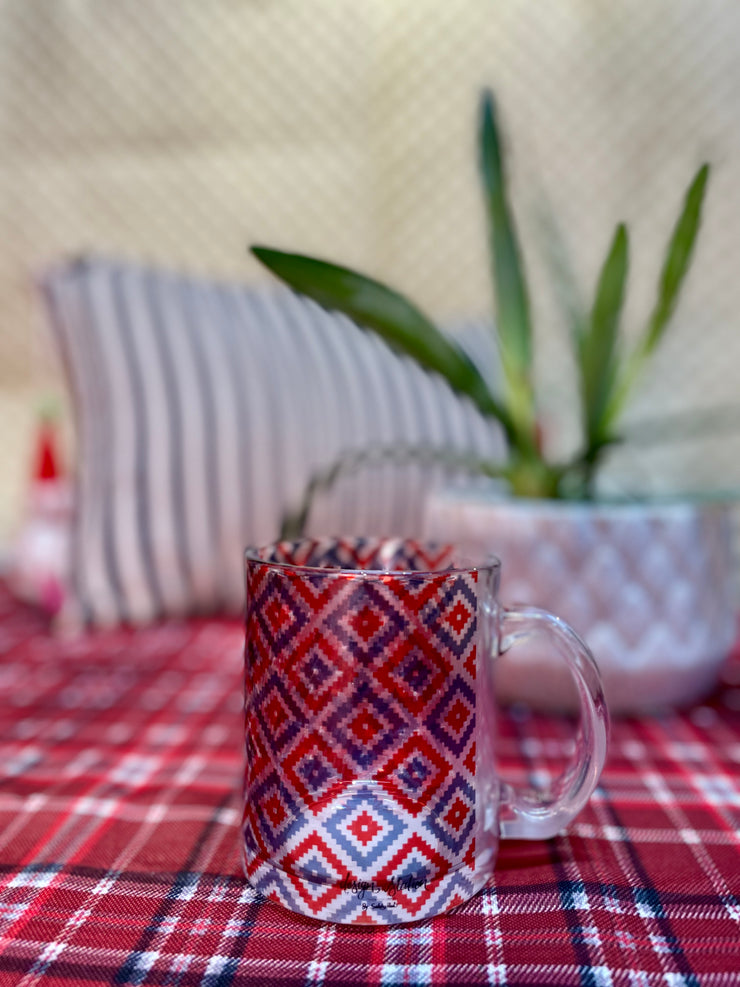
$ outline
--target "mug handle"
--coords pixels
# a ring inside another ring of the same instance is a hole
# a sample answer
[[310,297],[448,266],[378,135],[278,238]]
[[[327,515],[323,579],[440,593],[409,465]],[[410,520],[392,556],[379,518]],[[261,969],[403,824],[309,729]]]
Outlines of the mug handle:
[[500,783],[499,834],[504,838],[545,839],[554,836],[573,819],[583,807],[597,785],[606,757],[609,726],[609,718],[598,667],[587,645],[569,625],[549,612],[535,607],[502,608],[498,653],[503,654],[516,645],[538,636],[547,638],[553,649],[565,662],[576,684],[580,702],[580,720],[573,753],[564,772],[548,790],[516,789],[504,782]]

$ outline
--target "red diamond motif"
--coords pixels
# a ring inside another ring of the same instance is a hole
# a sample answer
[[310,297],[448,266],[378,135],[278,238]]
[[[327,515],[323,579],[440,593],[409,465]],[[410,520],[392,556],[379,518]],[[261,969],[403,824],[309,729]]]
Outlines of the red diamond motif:
[[461,734],[465,728],[472,713],[464,702],[458,697],[445,713],[444,720],[445,724],[449,726],[451,730],[457,734]]
[[459,831],[461,825],[467,821],[470,811],[469,807],[458,797],[444,815],[444,821],[457,831]]
[[286,716],[286,710],[284,705],[280,700],[279,696],[273,693],[264,707],[264,712],[266,721],[272,732],[276,732]]
[[384,622],[382,616],[377,613],[373,608],[366,606],[359,612],[351,617],[349,622],[351,627],[360,638],[367,643],[377,632],[382,626]]
[[363,811],[360,815],[356,817],[348,827],[349,832],[365,847],[372,841],[383,828],[367,811]]
[[461,634],[473,615],[471,610],[459,599],[452,610],[447,615],[447,622],[453,629],[457,635]]
[[271,631],[276,636],[288,626],[293,621],[294,617],[290,608],[275,595],[271,597],[264,609],[265,618]]
[[277,793],[275,793],[263,802],[263,809],[273,827],[278,828],[284,821],[287,817],[287,813]]
[[348,726],[351,731],[361,744],[371,744],[374,739],[383,727],[381,723],[372,713],[369,709],[365,708],[358,713],[350,722]]

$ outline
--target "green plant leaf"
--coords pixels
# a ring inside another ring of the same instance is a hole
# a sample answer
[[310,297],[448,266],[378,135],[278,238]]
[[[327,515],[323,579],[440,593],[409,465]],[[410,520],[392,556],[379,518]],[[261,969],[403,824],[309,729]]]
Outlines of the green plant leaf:
[[616,377],[618,329],[624,298],[628,267],[628,233],[623,223],[616,230],[606,259],[600,273],[594,302],[588,327],[581,338],[579,350],[579,363],[587,455],[592,450],[594,454],[603,446],[606,439],[604,418]]
[[442,333],[422,312],[403,296],[379,282],[344,267],[300,254],[287,253],[262,246],[252,246],[251,251],[259,261],[296,291],[309,297],[325,308],[340,311],[362,327],[375,331],[393,348],[411,357],[423,368],[442,375],[454,390],[469,397],[484,414],[498,419],[510,436],[511,426],[508,414],[495,399],[479,371],[463,351]]
[[533,392],[530,378],[532,361],[532,333],[528,296],[513,219],[509,205],[504,165],[493,96],[487,90],[482,96],[479,140],[480,144],[480,165],[489,229],[492,269],[496,303],[496,324],[511,416],[521,441],[534,444],[535,413]]
[[658,299],[650,318],[643,347],[646,356],[650,355],[660,340],[675,308],[683,281],[690,265],[694,246],[701,220],[702,208],[710,169],[708,164],[704,164],[696,174],[685,196],[684,206],[669,243],[659,283]]
[[659,281],[657,299],[644,333],[624,367],[606,414],[607,428],[613,427],[645,363],[652,354],[663,336],[677,303],[680,291],[691,263],[696,239],[700,226],[704,199],[710,170],[709,165],[705,163],[698,170],[685,194],[684,205],[669,242]]

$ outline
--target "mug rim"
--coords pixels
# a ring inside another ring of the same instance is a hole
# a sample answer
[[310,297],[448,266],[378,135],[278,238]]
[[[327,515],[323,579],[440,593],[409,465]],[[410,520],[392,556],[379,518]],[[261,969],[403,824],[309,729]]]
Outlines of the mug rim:
[[[395,578],[415,578],[501,570],[501,560],[495,553],[481,549],[477,560],[473,560],[471,551],[454,541],[438,541],[433,539],[383,536],[347,536],[306,536],[295,539],[275,540],[257,545],[249,545],[244,550],[245,563],[254,563],[277,569],[298,573],[352,576],[391,576]],[[264,558],[259,554],[280,546],[296,546],[310,542],[317,546],[324,542],[329,544],[353,539],[377,542],[381,544],[399,545],[413,543],[433,551],[435,546],[440,549],[451,548],[462,558],[459,564],[437,569],[364,568],[336,565],[326,566],[314,565]]]

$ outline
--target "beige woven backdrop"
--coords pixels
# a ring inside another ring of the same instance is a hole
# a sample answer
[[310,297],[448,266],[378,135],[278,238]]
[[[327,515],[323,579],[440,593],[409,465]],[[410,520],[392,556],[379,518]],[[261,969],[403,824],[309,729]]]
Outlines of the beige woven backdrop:
[[[542,215],[557,215],[585,292],[589,294],[616,221],[629,221],[633,248],[627,331],[639,330],[651,301],[661,253],[689,178],[702,159],[714,164],[700,248],[670,339],[645,384],[633,417],[736,401],[740,344],[740,6],[729,0],[563,0],[545,4],[515,0],[189,0],[0,0],[0,545],[9,538],[22,511],[32,418],[39,399],[61,390],[43,331],[31,279],[44,265],[80,251],[115,253],[208,274],[254,280],[265,277],[246,254],[246,244],[257,241],[314,252],[361,267],[400,286],[441,319],[486,312],[490,301],[474,150],[476,99],[482,84],[494,87],[509,142],[515,205],[533,292],[539,337],[539,367],[553,443],[564,448],[572,437],[572,385],[564,328],[547,274]],[[612,483],[656,489],[740,486],[740,440],[737,433],[639,453],[620,452],[611,465]]]

